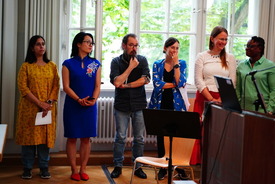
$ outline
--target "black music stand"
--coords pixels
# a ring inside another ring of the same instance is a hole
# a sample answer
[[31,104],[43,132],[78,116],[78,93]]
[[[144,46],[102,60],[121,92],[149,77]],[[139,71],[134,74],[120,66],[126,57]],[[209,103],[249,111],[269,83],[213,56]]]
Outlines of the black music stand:
[[200,139],[201,137],[200,117],[198,113],[194,112],[190,112],[176,111],[169,110],[143,109],[143,113],[145,124],[147,134],[152,135],[165,136],[169,136],[170,148],[169,156],[168,161],[168,184],[171,184],[172,180],[172,145],[173,137],[191,138],[196,139]]
[[255,105],[255,111],[258,111],[259,110],[259,106],[261,106],[263,109],[265,113],[267,113],[265,101],[264,100],[262,94],[261,94],[257,84],[256,79],[254,75],[255,74],[254,72],[251,76],[251,79],[255,87],[257,94],[258,99],[254,101],[256,102],[252,103]]

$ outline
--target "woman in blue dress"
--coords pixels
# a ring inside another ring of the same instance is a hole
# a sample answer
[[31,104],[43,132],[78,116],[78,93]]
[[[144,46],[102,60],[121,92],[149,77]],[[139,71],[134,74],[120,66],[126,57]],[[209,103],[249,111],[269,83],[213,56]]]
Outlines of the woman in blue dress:
[[[180,88],[185,87],[187,79],[186,70],[187,68],[185,60],[179,60],[178,56],[180,43],[175,37],[169,37],[164,44],[163,53],[165,53],[165,58],[155,61],[153,65],[153,83],[154,87],[149,104],[149,109],[164,109],[178,111],[186,111],[187,109],[185,103],[187,104],[189,103],[185,102],[181,94]],[[163,136],[157,136],[158,157],[163,157],[165,153],[164,146],[164,140]],[[158,174],[158,179],[160,180],[164,179],[164,178],[167,173],[167,169],[161,168]],[[179,176],[184,177],[186,176],[184,170],[178,170]]]
[[[96,101],[100,94],[101,74],[101,65],[99,61],[89,56],[92,51],[94,43],[94,40],[92,35],[88,33],[80,32],[75,37],[72,44],[71,58],[64,61],[63,64],[62,69],[63,89],[66,94],[63,116],[64,124],[64,136],[67,137],[66,151],[71,167],[72,174],[71,175],[71,179],[76,181],[89,179],[89,177],[86,173],[86,166],[89,158],[91,146],[90,143],[90,137],[95,137],[97,134],[97,108]],[[80,146],[79,150],[80,158],[80,170],[77,169],[76,160],[76,155],[77,151],[76,146],[77,138],[80,138]]]

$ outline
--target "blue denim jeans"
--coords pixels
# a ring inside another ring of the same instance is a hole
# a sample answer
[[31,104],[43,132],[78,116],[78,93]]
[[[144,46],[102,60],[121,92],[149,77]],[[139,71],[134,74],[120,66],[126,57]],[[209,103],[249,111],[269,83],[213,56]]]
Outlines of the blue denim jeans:
[[24,168],[28,168],[31,169],[33,168],[34,160],[35,162],[36,151],[37,149],[38,163],[39,168],[48,168],[48,163],[50,158],[49,153],[49,149],[46,144],[41,144],[39,145],[34,145],[26,146],[22,146],[22,151],[21,153],[22,157],[22,161]]
[[[126,138],[126,134],[130,120],[131,117],[133,134],[134,137],[132,145],[132,161],[134,161],[137,157],[142,156],[143,156],[144,144],[144,140],[145,126],[142,111],[128,112],[124,112],[116,110],[115,109],[114,115],[115,113],[116,127],[116,133],[114,143],[114,165],[117,167],[121,167],[123,166],[124,154]],[[138,162],[137,167],[141,166]]]

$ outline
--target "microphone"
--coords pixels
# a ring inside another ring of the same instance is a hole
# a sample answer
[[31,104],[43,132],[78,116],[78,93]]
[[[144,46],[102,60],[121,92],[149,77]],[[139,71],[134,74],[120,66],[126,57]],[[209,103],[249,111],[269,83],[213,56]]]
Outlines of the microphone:
[[248,73],[247,75],[253,75],[257,73],[258,72],[264,71],[267,70],[274,68],[275,68],[275,66],[270,67],[259,70],[254,70]]

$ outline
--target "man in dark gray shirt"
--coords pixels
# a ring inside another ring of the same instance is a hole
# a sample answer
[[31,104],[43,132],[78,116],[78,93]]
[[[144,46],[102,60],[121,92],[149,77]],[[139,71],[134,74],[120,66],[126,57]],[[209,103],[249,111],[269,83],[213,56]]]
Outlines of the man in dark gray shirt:
[[[144,85],[148,84],[150,81],[150,72],[147,60],[144,56],[137,55],[137,50],[139,46],[136,34],[127,34],[122,41],[123,54],[113,59],[111,63],[110,81],[115,87],[115,103],[114,103],[116,126],[116,132],[114,144],[114,163],[115,167],[111,174],[111,178],[117,178],[122,173],[122,169],[124,157],[124,153],[127,129],[131,118],[134,140],[133,138],[132,154],[133,162],[138,156],[143,156],[144,144],[144,136],[145,128],[142,111],[147,105],[145,89]],[[137,163],[137,168],[135,172],[136,176],[146,179],[147,175],[143,171]]]

